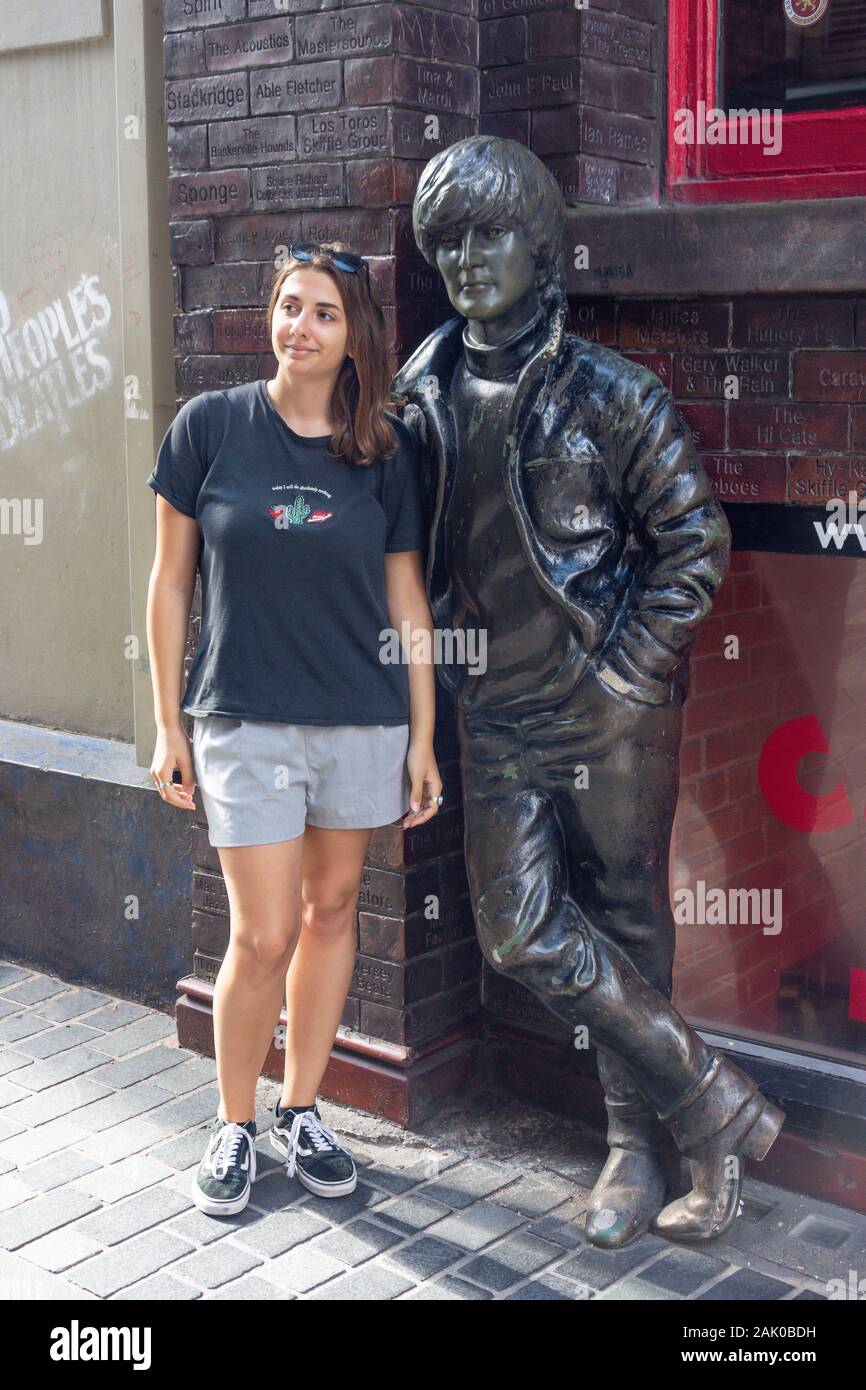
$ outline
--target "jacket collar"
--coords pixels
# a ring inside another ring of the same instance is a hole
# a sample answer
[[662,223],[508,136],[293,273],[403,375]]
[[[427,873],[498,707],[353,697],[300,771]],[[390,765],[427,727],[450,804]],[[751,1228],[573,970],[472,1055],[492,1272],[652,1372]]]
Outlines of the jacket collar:
[[[462,334],[468,319],[456,315],[434,330],[409,358],[393,379],[392,394],[398,397],[405,397],[418,403],[432,403],[448,393],[454,368],[463,350]],[[557,295],[548,311],[546,335],[535,351],[523,365],[520,376],[526,383],[535,376],[535,369],[547,366],[559,352],[567,321],[568,307],[564,296]]]

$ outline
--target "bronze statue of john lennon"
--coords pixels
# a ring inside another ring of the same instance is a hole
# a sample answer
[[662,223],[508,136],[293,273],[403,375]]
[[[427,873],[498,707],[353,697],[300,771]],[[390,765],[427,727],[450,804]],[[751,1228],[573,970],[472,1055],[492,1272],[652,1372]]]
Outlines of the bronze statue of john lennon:
[[[675,934],[668,889],[669,844],[678,790],[678,759],[688,651],[728,567],[731,534],[670,393],[652,372],[566,330],[563,199],[551,174],[531,151],[514,141],[480,135],[459,142],[432,158],[422,172],[412,209],[415,238],[425,259],[439,270],[457,315],[428,336],[394,379],[393,394],[409,399],[403,416],[420,438],[431,523],[427,581],[435,626],[486,635],[486,669],[474,675],[456,663],[438,665],[440,680],[456,695],[469,885],[480,948],[492,967],[526,986],[562,1021],[588,1029],[605,1095],[610,1152],[586,1211],[586,1237],[599,1247],[622,1247],[649,1228],[676,1240],[702,1242],[726,1231],[738,1212],[744,1154],[763,1159],[785,1120],[748,1075],[702,1040],[670,1003]],[[691,1188],[680,1198],[680,1154],[690,1162]]]

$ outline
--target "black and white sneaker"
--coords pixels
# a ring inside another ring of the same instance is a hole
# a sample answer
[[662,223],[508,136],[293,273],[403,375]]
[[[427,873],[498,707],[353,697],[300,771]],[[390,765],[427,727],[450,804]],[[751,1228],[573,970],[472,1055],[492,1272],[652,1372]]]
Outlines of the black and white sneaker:
[[276,1105],[270,1136],[272,1146],[285,1159],[287,1177],[297,1176],[299,1181],[314,1194],[324,1197],[335,1197],[351,1193],[356,1187],[357,1173],[354,1161],[349,1153],[340,1146],[333,1131],[323,1122],[316,1106],[311,1109],[299,1111],[288,1109],[278,1115]]
[[236,1214],[248,1204],[252,1183],[256,1177],[255,1119],[242,1124],[224,1121],[218,1118],[207,1127],[211,1137],[194,1179],[192,1194],[196,1206],[205,1213],[214,1216]]

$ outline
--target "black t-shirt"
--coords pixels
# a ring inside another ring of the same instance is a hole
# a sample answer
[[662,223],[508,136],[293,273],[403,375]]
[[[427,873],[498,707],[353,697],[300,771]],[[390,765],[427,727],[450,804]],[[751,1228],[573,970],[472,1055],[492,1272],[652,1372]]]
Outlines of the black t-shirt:
[[415,436],[396,415],[386,416],[400,444],[396,455],[363,467],[329,455],[330,436],[300,437],[278,414],[261,379],[225,390],[205,392],[182,406],[162,442],[148,485],[198,524],[200,531],[199,567],[202,581],[202,619],[198,646],[182,702],[184,712],[304,724],[404,724],[410,719],[407,664],[379,660],[389,646],[379,635],[389,628],[383,553],[425,548],[427,537]]

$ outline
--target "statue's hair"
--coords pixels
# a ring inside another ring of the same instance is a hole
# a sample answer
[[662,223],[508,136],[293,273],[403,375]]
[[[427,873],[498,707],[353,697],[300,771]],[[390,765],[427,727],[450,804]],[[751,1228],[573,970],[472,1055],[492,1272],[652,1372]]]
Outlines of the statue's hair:
[[533,152],[515,140],[481,134],[456,142],[433,157],[422,170],[413,204],[413,231],[420,251],[429,264],[435,267],[437,235],[446,228],[457,230],[471,222],[502,220],[525,227],[537,265],[539,295],[543,303],[565,295],[563,248],[565,229],[565,206],[563,196],[551,172]]

